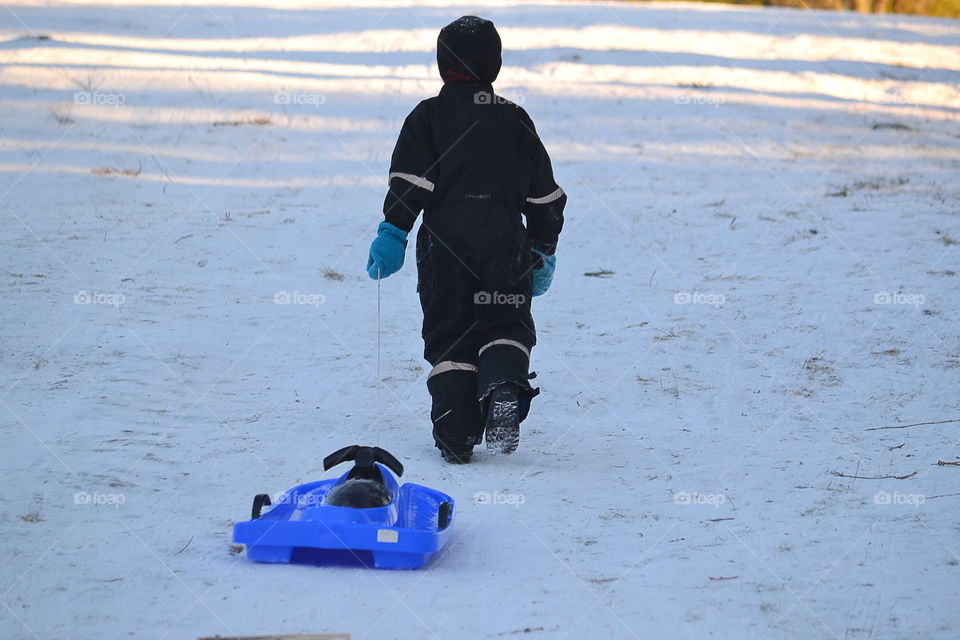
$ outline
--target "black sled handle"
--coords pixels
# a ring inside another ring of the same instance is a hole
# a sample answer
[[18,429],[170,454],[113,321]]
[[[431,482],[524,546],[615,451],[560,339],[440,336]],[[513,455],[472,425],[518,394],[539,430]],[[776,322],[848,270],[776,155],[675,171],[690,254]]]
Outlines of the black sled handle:
[[344,462],[353,461],[358,468],[365,469],[372,468],[375,462],[381,463],[399,477],[403,474],[404,468],[401,462],[387,451],[379,447],[369,447],[357,445],[353,445],[343,448],[325,457],[323,461],[324,471],[328,470]]
[[260,517],[263,506],[268,506],[272,504],[269,494],[259,494],[254,497],[251,514],[251,519],[255,520]]
[[453,513],[453,506],[450,502],[444,501],[439,505],[438,514],[438,530],[442,530],[447,528],[450,525]]

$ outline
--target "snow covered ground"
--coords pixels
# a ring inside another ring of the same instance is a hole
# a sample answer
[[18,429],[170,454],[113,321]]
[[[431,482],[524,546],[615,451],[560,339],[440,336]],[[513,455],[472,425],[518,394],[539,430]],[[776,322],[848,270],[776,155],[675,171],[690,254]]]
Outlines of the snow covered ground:
[[[172,638],[290,633],[348,633],[353,638],[956,638],[960,633],[959,421],[873,431],[868,428],[960,419],[960,267],[960,23],[933,19],[688,4],[381,2],[212,1],[93,4],[12,0],[0,7],[0,296],[0,428],[2,432],[0,635],[5,638]],[[231,524],[248,516],[250,497],[321,477],[320,458],[344,444],[376,442],[376,286],[362,271],[382,203],[388,159],[402,120],[417,101],[438,91],[433,48],[439,27],[471,11],[496,21],[507,51],[497,90],[523,104],[536,120],[570,200],[554,287],[533,308],[542,334],[533,359],[543,391],[515,456],[445,467],[431,443],[413,260],[383,284],[382,444],[405,462],[407,479],[450,492],[459,502],[454,540],[428,571],[395,573],[254,564],[230,548]]]

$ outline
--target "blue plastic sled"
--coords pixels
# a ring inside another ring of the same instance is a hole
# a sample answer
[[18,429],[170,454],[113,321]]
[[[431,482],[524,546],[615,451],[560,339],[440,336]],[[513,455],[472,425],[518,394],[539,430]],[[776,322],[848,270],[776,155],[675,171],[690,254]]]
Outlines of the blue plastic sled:
[[454,500],[444,493],[413,483],[399,485],[393,474],[402,476],[403,466],[392,454],[380,448],[354,445],[337,451],[324,459],[325,471],[343,462],[354,461],[354,468],[338,478],[304,484],[290,489],[273,506],[268,495],[260,494],[254,498],[251,521],[235,523],[233,542],[245,545],[248,558],[257,562],[360,566],[388,569],[414,569],[422,567],[432,555],[441,550],[449,539],[454,515]]

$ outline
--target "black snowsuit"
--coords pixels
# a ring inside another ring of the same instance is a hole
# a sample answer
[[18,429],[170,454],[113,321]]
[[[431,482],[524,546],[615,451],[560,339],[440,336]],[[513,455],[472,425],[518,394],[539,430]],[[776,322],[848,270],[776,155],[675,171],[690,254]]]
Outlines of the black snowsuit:
[[524,109],[495,95],[491,85],[478,82],[447,82],[437,96],[421,102],[406,119],[392,157],[384,212],[386,221],[409,232],[421,210],[425,213],[416,241],[419,292],[423,315],[424,357],[433,367],[427,382],[433,401],[432,417],[436,442],[455,447],[480,443],[483,433],[483,401],[494,387],[508,381],[521,389],[521,413],[524,418],[531,398],[539,392],[528,384],[529,355],[537,339],[531,312],[533,258],[530,246],[553,255],[562,225],[566,196],[555,182],[549,157]]

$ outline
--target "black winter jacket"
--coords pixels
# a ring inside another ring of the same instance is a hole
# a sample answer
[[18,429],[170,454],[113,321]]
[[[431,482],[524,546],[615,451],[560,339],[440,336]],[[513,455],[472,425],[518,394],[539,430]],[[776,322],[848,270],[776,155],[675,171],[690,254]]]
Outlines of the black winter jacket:
[[[563,210],[567,199],[562,189],[555,183],[550,159],[529,116],[522,108],[494,94],[491,84],[447,83],[437,96],[423,101],[406,118],[392,157],[384,213],[386,221],[404,230],[411,230],[420,211],[424,211],[424,228],[469,268],[493,261],[510,260],[528,243],[548,254],[554,253],[563,222]],[[525,229],[520,214],[526,217]]]

